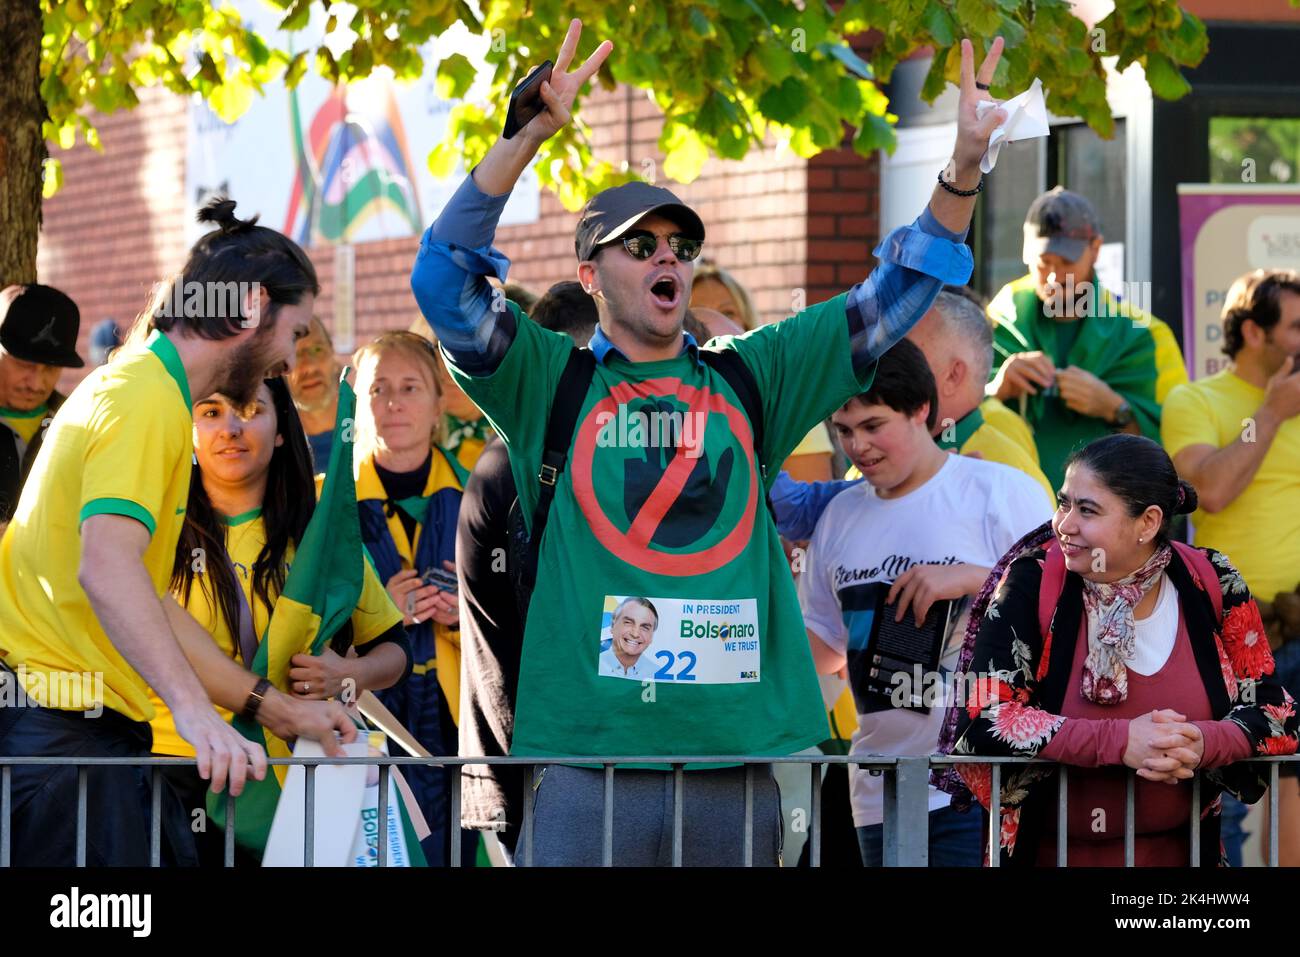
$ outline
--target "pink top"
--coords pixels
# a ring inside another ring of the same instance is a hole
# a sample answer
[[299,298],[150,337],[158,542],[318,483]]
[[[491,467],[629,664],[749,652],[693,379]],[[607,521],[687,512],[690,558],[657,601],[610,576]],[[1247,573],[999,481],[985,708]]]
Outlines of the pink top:
[[[1128,698],[1118,705],[1104,706],[1087,700],[1078,691],[1087,650],[1086,619],[1081,624],[1065,700],[1060,713],[1068,719],[1038,757],[1070,765],[1068,796],[1068,866],[1123,866],[1126,776],[1129,770],[1121,765],[1127,744],[1129,720],[1159,709],[1175,709],[1201,730],[1205,742],[1201,769],[1224,766],[1251,756],[1250,740],[1239,726],[1227,720],[1214,720],[1179,607],[1177,639],[1168,659],[1156,674],[1148,676],[1128,670]],[[1187,866],[1190,859],[1191,780],[1170,784],[1147,781],[1138,777],[1135,788],[1135,865],[1140,866]],[[1037,854],[1040,867],[1056,865],[1056,830],[1054,820],[1045,829]],[[1080,773],[1075,767],[1097,769]]]

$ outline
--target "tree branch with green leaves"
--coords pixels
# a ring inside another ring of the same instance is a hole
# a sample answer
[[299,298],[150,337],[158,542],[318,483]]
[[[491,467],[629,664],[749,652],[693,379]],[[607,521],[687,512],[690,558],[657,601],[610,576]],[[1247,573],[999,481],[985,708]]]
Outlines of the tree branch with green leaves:
[[[977,58],[997,36],[1006,46],[993,83],[994,96],[1011,96],[1041,77],[1053,113],[1080,117],[1104,137],[1113,134],[1103,59],[1114,57],[1117,69],[1140,63],[1156,96],[1173,100],[1189,90],[1179,69],[1199,64],[1207,47],[1205,26],[1173,0],[1117,0],[1114,11],[1091,29],[1073,15],[1065,0],[847,0],[837,10],[820,0],[696,0],[690,3],[637,0],[614,5],[598,0],[482,0],[477,11],[462,0],[359,0],[351,5],[318,0],[329,33],[349,31],[353,42],[339,55],[323,42],[297,50],[279,48],[285,36],[302,39],[313,8],[312,0],[269,0],[280,12],[280,35],[264,36],[249,28],[233,5],[188,0],[40,0],[44,21],[40,75],[46,140],[68,149],[79,139],[101,149],[91,113],[133,108],[144,87],[161,85],[178,94],[200,94],[223,120],[234,121],[275,81],[294,87],[310,68],[332,83],[360,79],[382,65],[405,81],[435,70],[439,93],[450,100],[466,96],[476,77],[475,65],[460,52],[426,63],[426,43],[458,24],[490,39],[486,60],[491,82],[487,102],[461,102],[452,110],[446,139],[427,158],[436,175],[479,162],[499,134],[511,89],[560,42],[570,18],[579,17],[588,27],[578,59],[591,55],[597,37],[612,39],[615,49],[595,78],[608,91],[623,83],[647,93],[665,117],[659,141],[665,175],[680,182],[695,179],[709,155],[738,160],[773,139],[804,158],[848,141],[861,156],[894,145],[893,120],[881,86],[900,62],[924,46],[935,50],[923,93],[930,101],[959,76],[961,37],[975,37]],[[545,144],[538,156],[538,177],[573,209],[595,191],[639,175],[639,163],[597,158],[578,98],[574,122]],[[62,179],[55,159],[45,175],[47,196]],[[868,56],[859,56],[851,39],[865,36]]]

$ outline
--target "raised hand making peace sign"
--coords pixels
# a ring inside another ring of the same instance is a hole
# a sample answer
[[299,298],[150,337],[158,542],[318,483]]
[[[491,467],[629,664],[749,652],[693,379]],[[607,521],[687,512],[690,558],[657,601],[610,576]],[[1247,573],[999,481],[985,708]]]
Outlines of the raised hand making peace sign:
[[540,88],[540,97],[546,108],[527,123],[518,134],[510,139],[499,138],[473,173],[473,180],[483,192],[490,195],[499,195],[510,191],[523,171],[532,160],[540,145],[564,127],[571,120],[571,107],[579,91],[597,71],[613,50],[613,42],[605,41],[575,70],[568,72],[576,52],[582,28],[581,20],[573,19],[570,24],[548,81],[543,82]]
[[550,79],[541,85],[540,92],[546,110],[535,117],[523,128],[522,133],[538,144],[551,137],[570,121],[572,104],[578,92],[602,65],[613,49],[612,41],[605,40],[574,72],[567,72],[576,52],[582,29],[581,21],[575,18],[570,24],[554,65]]
[[952,160],[941,174],[941,184],[934,190],[929,207],[937,221],[950,230],[961,234],[968,228],[974,205],[974,198],[982,179],[979,164],[993,132],[1007,117],[1003,109],[992,109],[980,116],[977,105],[983,101],[995,102],[988,92],[1003,48],[1003,39],[995,38],[977,72],[974,67],[974,51],[970,40],[963,39],[961,45],[961,81],[957,117],[957,133]]
[[957,118],[958,131],[953,158],[958,175],[977,167],[994,130],[1007,116],[1001,109],[992,110],[980,117],[977,111],[977,104],[982,101],[994,101],[988,92],[1004,45],[1002,37],[997,37],[991,44],[987,55],[976,72],[974,66],[974,51],[970,40],[963,39],[961,45],[961,79]]

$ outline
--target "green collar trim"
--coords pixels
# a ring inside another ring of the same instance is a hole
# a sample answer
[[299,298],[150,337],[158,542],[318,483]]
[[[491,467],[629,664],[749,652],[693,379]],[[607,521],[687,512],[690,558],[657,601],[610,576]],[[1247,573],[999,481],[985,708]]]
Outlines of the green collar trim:
[[260,517],[263,510],[261,506],[237,515],[224,518],[225,525],[233,527],[244,524]]
[[193,404],[188,384],[188,379],[184,366],[174,345],[160,330],[155,329],[146,341],[146,347],[158,357],[179,388],[188,410],[193,413]]
[[952,426],[943,429],[936,441],[940,448],[947,450],[960,450],[979,428],[984,424],[984,419],[981,411],[978,406]]
[[23,411],[13,410],[6,407],[0,407],[0,418],[4,418],[18,420],[36,418],[46,415],[48,408],[48,403],[43,403],[39,408],[29,411]]

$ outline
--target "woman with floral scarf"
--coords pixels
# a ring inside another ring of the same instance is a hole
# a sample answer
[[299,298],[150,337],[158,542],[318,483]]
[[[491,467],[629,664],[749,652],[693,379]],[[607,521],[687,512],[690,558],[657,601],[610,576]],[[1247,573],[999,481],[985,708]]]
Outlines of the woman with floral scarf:
[[[939,747],[944,754],[1033,757],[1084,769],[1069,773],[1067,863],[1078,866],[1123,864],[1126,774],[1135,769],[1135,863],[1140,866],[1190,864],[1191,781],[1201,770],[1201,864],[1222,864],[1218,835],[1219,794],[1227,790],[1249,804],[1259,800],[1268,785],[1268,765],[1242,762],[1245,757],[1296,753],[1298,721],[1293,697],[1271,677],[1274,667],[1256,604],[1226,555],[1169,541],[1170,519],[1196,509],[1196,492],[1178,477],[1166,452],[1150,439],[1123,433],[1097,440],[1070,457],[1054,520],[1019,541],[993,571],[975,603],[959,667],[968,690],[964,705],[950,709]],[[1051,765],[1004,766],[1001,794],[1000,863],[1049,867],[1056,862],[1058,784]],[[990,765],[962,764],[938,776],[960,807],[974,797],[987,808],[991,797]]]

